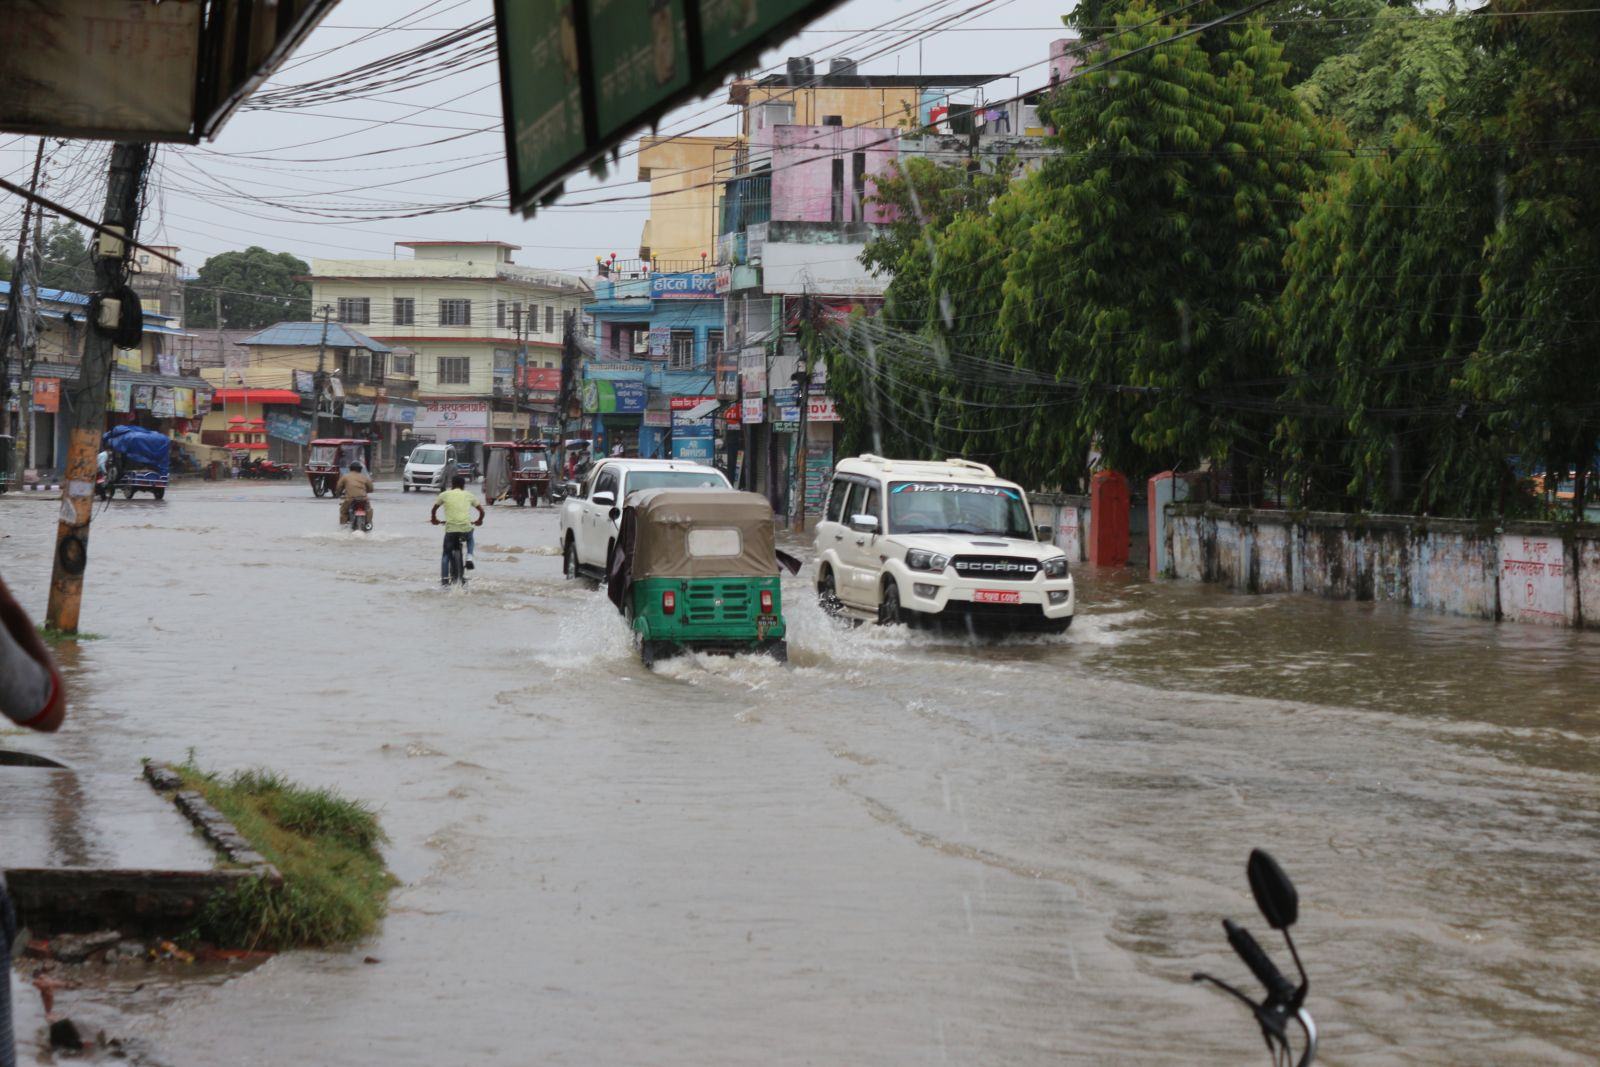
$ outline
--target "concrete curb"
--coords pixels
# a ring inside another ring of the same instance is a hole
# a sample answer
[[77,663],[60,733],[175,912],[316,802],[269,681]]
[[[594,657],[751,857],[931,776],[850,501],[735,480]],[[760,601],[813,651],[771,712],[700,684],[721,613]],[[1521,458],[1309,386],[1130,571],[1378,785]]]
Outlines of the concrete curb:
[[144,777],[158,793],[171,796],[176,806],[205,838],[231,863],[246,869],[252,876],[264,878],[273,885],[280,885],[283,881],[281,873],[258,852],[252,849],[246,838],[213,806],[197,791],[183,790],[181,775],[167,763],[145,762]]

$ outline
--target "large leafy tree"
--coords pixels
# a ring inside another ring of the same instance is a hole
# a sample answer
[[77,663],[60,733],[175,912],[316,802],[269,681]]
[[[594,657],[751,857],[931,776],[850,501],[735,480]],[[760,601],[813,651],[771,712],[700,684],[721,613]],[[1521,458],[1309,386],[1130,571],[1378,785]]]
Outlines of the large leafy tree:
[[[186,287],[185,305],[188,327],[205,328],[256,329],[282,321],[305,321],[310,319],[311,284],[300,279],[309,274],[309,265],[289,253],[275,253],[256,245],[242,251],[223,252],[206,260],[195,279]],[[220,302],[221,322],[217,322],[217,309]]]
[[1427,122],[1431,112],[1457,98],[1479,56],[1462,21],[1444,13],[1429,15],[1409,10],[1383,9],[1354,50],[1340,52],[1320,63],[1295,90],[1311,109],[1320,116],[1341,121],[1356,142],[1368,144],[1386,141],[1407,124]]
[[90,249],[82,228],[74,223],[58,220],[44,230],[40,253],[40,283],[42,287],[78,292],[91,292],[95,285],[95,276]]

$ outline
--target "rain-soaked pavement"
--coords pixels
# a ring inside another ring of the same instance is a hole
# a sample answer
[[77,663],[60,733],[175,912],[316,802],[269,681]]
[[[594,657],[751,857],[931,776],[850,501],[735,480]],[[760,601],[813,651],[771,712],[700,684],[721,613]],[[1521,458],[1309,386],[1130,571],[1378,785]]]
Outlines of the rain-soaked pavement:
[[[646,673],[602,593],[561,579],[553,511],[494,508],[480,536],[477,577],[467,595],[440,591],[428,499],[383,488],[371,536],[338,531],[333,506],[298,484],[176,487],[164,501],[117,501],[95,519],[83,628],[104,635],[71,655],[72,711],[59,738],[5,738],[78,768],[87,794],[149,756],[231,768],[262,763],[381,804],[399,888],[380,936],[350,952],[289,953],[230,980],[150,984],[93,1005],[165,1064],[990,1064],[1259,1062],[1261,1041],[1240,1009],[1187,981],[1195,968],[1246,979],[1221,937],[1220,916],[1254,920],[1242,866],[1252,845],[1274,850],[1302,891],[1300,938],[1328,1063],[1593,1063],[1600,989],[1600,635],[1449,619],[1368,605],[1236,596],[1201,587],[1080,573],[1081,618],[1065,637],[987,644],[832,624],[814,608],[801,575],[787,587],[792,662],[689,658]],[[0,499],[0,570],[32,610],[43,606],[53,504]],[[86,801],[77,840],[104,855],[138,852],[126,829]]]

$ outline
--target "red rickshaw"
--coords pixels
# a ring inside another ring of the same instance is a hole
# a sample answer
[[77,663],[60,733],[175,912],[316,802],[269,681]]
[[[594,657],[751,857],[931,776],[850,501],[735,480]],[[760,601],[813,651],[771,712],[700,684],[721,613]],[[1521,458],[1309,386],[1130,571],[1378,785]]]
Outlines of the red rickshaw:
[[305,467],[309,483],[317,498],[333,492],[341,475],[348,470],[351,462],[360,462],[370,474],[372,442],[360,439],[318,439],[310,442],[310,451]]
[[[529,440],[510,442],[489,442],[485,444],[485,481],[486,487],[495,476],[498,455],[504,453],[507,483],[498,498],[511,497],[519,508],[530,502],[537,508],[541,494],[548,502],[551,491],[551,465],[553,461],[549,451],[542,442]],[[485,492],[486,502],[492,505],[497,497]]]

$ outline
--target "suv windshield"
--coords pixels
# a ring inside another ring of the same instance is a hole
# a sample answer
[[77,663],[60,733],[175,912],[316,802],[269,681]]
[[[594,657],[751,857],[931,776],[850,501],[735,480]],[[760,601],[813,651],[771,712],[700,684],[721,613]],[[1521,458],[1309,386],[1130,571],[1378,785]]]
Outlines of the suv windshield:
[[444,462],[444,449],[437,447],[420,447],[411,452],[410,462],[420,464],[440,464]]
[[627,475],[627,489],[629,493],[658,488],[705,488],[722,489],[729,488],[728,482],[720,473],[712,470],[697,471],[689,470],[634,470]]
[[1034,539],[1033,527],[1019,491],[1013,488],[953,483],[908,481],[891,483],[889,491],[889,533],[960,533]]

